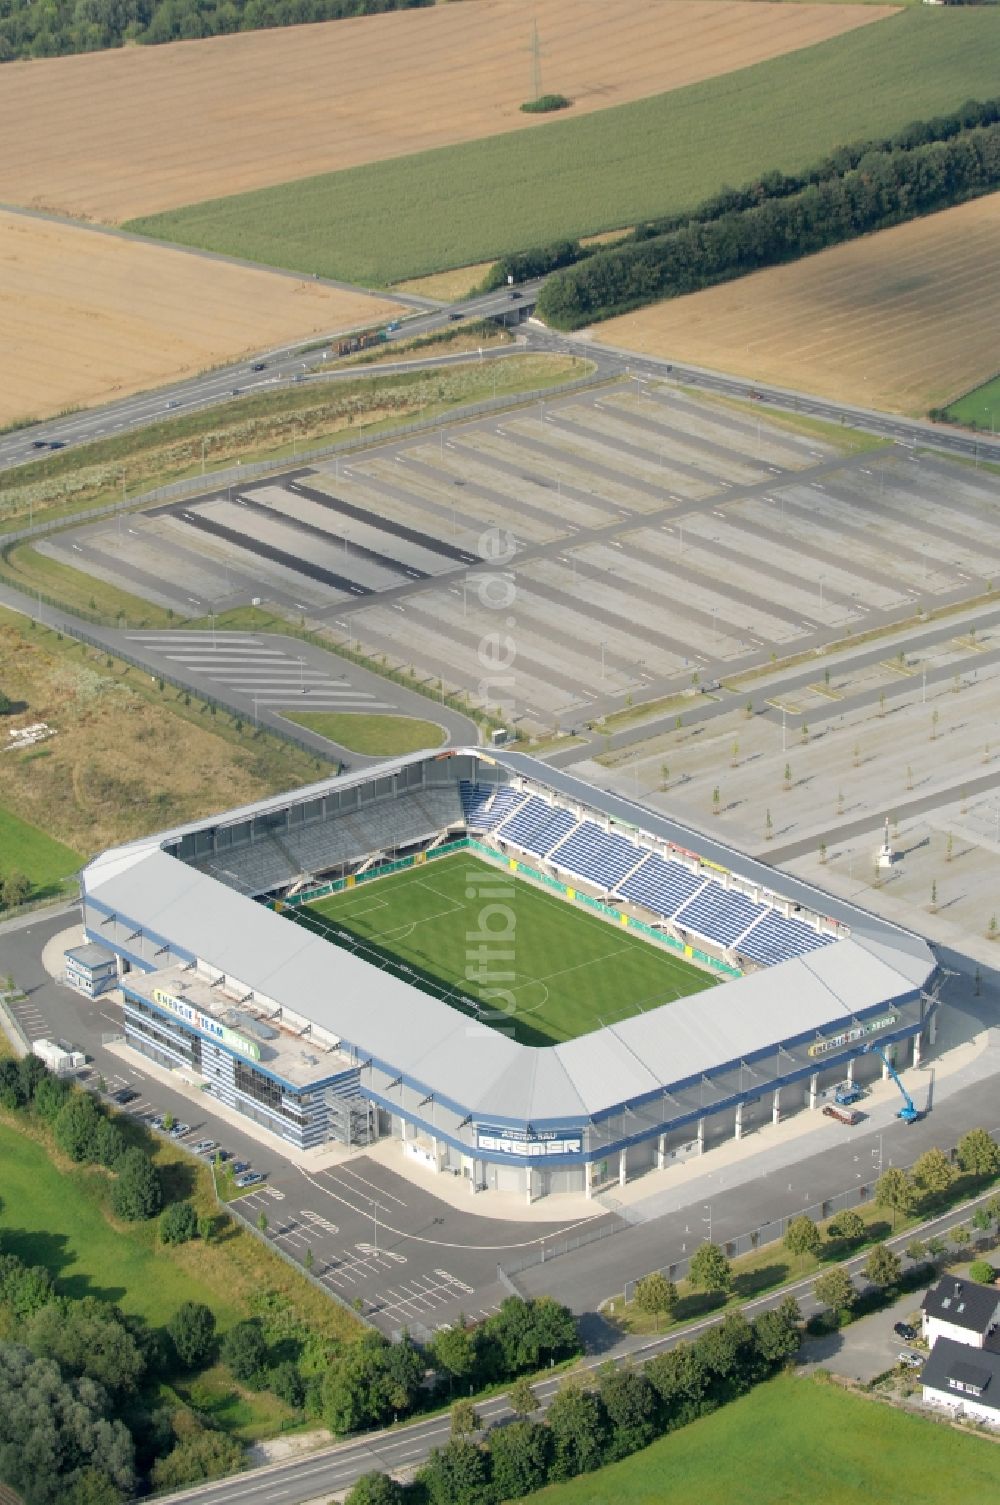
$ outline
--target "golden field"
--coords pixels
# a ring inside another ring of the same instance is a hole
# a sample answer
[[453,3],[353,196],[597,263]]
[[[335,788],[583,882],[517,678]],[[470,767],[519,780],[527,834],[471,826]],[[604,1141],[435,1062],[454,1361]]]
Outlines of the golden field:
[[246,267],[89,229],[0,210],[0,426],[28,417],[43,418],[69,407],[93,405],[191,375],[200,370],[282,343],[378,320],[398,309],[390,300],[345,292],[283,274]]
[[[469,3],[189,42],[4,64],[0,101],[0,201],[111,223],[312,175],[545,123],[657,94],[794,51],[872,23],[895,10],[895,6],[790,5],[762,0],[535,0],[475,0]],[[532,93],[532,21],[539,25],[542,89],[570,96],[574,107],[554,117],[524,115],[518,108]]]
[[1000,193],[824,251],[794,264],[773,268],[681,298],[666,301],[593,327],[597,341],[711,368],[870,407],[921,415],[995,375],[1000,357],[1000,306],[996,270],[1000,263]]

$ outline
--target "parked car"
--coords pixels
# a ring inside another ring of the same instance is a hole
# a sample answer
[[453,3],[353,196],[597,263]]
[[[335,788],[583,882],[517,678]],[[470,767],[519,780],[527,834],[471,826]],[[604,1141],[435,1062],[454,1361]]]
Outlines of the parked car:
[[912,1369],[918,1369],[923,1367],[924,1360],[919,1355],[909,1351],[901,1351],[898,1356],[898,1362],[901,1366]]
[[202,1139],[193,1144],[191,1148],[195,1154],[202,1155],[208,1154],[217,1148],[217,1143],[210,1139]]
[[234,1174],[238,1175],[246,1172],[250,1170],[250,1163],[239,1160],[235,1160],[231,1168]]
[[164,1127],[164,1121],[163,1117],[159,1115],[154,1115],[149,1121],[150,1127],[156,1130],[162,1130]]
[[112,1094],[112,1101],[120,1106],[124,1106],[138,1099],[139,1093],[133,1089],[126,1087],[120,1089]]
[[249,1186],[263,1181],[263,1175],[251,1170],[249,1170],[235,1177],[235,1184],[239,1189],[243,1189]]
[[215,1153],[215,1157],[222,1163],[228,1162],[228,1161],[233,1159],[233,1153],[230,1151],[222,1147],[218,1147]]
[[893,1329],[894,1333],[905,1341],[912,1342],[917,1336],[917,1331],[910,1325],[901,1321],[895,1323]]
[[185,1136],[190,1130],[191,1126],[183,1122],[175,1122],[168,1132],[171,1137],[176,1139]]

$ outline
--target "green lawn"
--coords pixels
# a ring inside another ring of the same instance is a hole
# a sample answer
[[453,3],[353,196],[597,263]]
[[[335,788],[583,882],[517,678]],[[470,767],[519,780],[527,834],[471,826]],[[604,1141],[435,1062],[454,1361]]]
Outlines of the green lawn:
[[779,1377],[709,1417],[700,1420],[618,1464],[527,1497],[533,1505],[695,1505],[892,1505],[961,1505],[1000,1498],[1000,1446],[813,1380]]
[[990,381],[974,389],[953,403],[946,410],[946,417],[957,423],[973,426],[986,431],[995,433],[1000,426],[1000,374]]
[[844,142],[892,133],[915,120],[950,111],[969,98],[996,94],[1000,11],[967,7],[918,7],[828,42],[660,96],[570,120],[555,119],[542,127],[301,180],[140,219],[125,227],[150,235],[293,269],[377,285],[478,262],[564,237],[584,235],[689,208],[728,184],[739,184],[768,169],[801,170]]
[[[58,893],[64,886],[64,880],[70,879],[83,865],[86,858],[0,806],[0,878],[16,871],[25,874],[32,883],[31,898],[42,898]],[[47,747],[48,742],[37,745],[39,753]]]
[[78,1169],[64,1174],[53,1164],[42,1146],[32,1139],[0,1123],[0,1246],[31,1264],[41,1264],[50,1271],[61,1293],[76,1298],[90,1295],[119,1304],[124,1311],[141,1317],[154,1326],[162,1325],[184,1300],[199,1300],[212,1308],[222,1328],[244,1314],[220,1301],[216,1291],[202,1285],[195,1274],[168,1251],[156,1252],[149,1229],[144,1225],[126,1233],[118,1232],[104,1216],[100,1200],[107,1180],[100,1172]]
[[[488,1003],[493,989],[493,1002],[481,1017],[525,1044],[544,1045],[559,1043],[714,984],[711,975],[579,907],[470,854],[456,854],[345,890],[309,906],[309,910],[365,941],[369,947],[406,963],[430,991],[455,990],[447,1001],[462,1009],[461,996]],[[476,934],[489,926],[494,950],[513,949],[513,962],[493,960],[493,975],[476,982],[466,977]],[[497,933],[509,933],[510,941],[497,939]]]
[[441,746],[446,737],[441,726],[433,722],[401,715],[324,712],[296,712],[285,710],[281,714],[287,719],[314,732],[356,753],[374,756],[396,756]]

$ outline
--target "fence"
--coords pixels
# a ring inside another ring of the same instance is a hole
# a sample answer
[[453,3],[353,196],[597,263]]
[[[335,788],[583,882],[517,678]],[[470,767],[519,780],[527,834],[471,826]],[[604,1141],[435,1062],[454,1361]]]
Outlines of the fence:
[[450,415],[419,418],[369,436],[363,434],[304,451],[291,457],[237,464],[208,474],[204,473],[159,487],[124,502],[117,501],[4,534],[0,540],[3,548],[65,528],[139,509],[156,502],[176,500],[225,489],[323,459],[349,454],[424,432],[440,429],[448,422],[463,421],[545,401],[547,396],[560,397],[607,381],[607,377],[595,370],[590,374],[536,394],[515,393],[464,405]]
[[321,1278],[315,1275],[276,1242],[268,1237],[240,1208],[237,1202],[225,1202],[220,1196],[213,1165],[212,1180],[216,1202],[220,1209],[234,1219],[249,1233],[258,1240],[271,1252],[277,1255],[298,1274],[310,1282],[325,1297],[333,1300],[359,1321],[374,1329],[375,1325],[371,1320],[323,1282]]
[[5,991],[0,991],[0,1024],[10,1040],[16,1054],[23,1056],[29,1054],[31,1048],[30,1043],[19,1021],[8,1007],[9,1003],[23,996],[19,991]]

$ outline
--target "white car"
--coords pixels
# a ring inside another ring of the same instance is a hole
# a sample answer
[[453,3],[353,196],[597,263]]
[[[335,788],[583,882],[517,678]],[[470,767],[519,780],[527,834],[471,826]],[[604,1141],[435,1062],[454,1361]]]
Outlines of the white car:
[[898,1356],[898,1362],[901,1366],[912,1369],[918,1369],[923,1367],[924,1360],[918,1355],[909,1351],[901,1351]]

